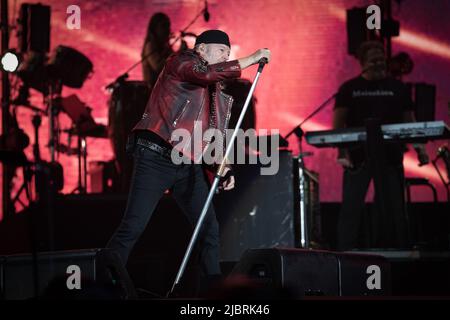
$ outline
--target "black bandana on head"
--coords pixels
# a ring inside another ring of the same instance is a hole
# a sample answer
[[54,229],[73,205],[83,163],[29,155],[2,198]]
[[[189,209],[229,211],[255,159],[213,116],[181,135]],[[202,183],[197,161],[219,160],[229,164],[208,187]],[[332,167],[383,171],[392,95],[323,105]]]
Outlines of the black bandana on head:
[[195,45],[198,45],[202,43],[207,44],[215,43],[216,44],[223,44],[229,47],[231,47],[228,35],[224,32],[220,30],[207,30],[199,35],[196,40]]

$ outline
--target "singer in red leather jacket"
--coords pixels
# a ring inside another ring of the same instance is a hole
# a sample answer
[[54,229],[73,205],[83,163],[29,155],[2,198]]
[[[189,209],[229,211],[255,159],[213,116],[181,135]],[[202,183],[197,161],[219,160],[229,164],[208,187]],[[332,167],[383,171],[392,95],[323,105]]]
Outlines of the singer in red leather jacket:
[[[221,80],[241,77],[241,68],[238,60],[227,62],[222,62],[210,65],[195,50],[186,50],[168,58],[166,65],[154,88],[142,118],[136,126],[134,130],[148,130],[155,133],[169,143],[176,145],[171,139],[173,130],[182,128],[187,130],[192,134],[195,121],[202,121],[202,132],[206,131],[210,124],[210,118],[214,112],[216,128],[222,132],[227,128],[233,102],[233,98],[221,91]],[[187,155],[193,159],[193,154]],[[214,111],[210,109],[214,105]]]
[[[154,87],[142,118],[133,130],[133,143],[134,169],[127,205],[122,222],[106,247],[117,250],[125,265],[134,245],[144,230],[155,208],[165,191],[170,189],[172,195],[192,225],[195,226],[207,197],[209,189],[201,164],[195,162],[175,164],[170,155],[177,144],[170,140],[175,129],[185,129],[192,135],[195,121],[201,121],[203,132],[211,126],[223,132],[228,126],[233,99],[221,91],[220,81],[241,76],[241,70],[259,62],[263,57],[270,61],[270,50],[261,49],[247,57],[228,62],[231,46],[227,34],[219,30],[207,30],[197,37],[195,48],[176,53],[169,57]],[[198,259],[206,285],[213,279],[221,274],[219,262],[219,229],[213,206],[209,207],[196,244],[199,252]],[[234,188],[234,177],[224,170],[223,175],[230,176],[222,181],[222,189],[227,190]],[[192,157],[192,153],[183,156]]]

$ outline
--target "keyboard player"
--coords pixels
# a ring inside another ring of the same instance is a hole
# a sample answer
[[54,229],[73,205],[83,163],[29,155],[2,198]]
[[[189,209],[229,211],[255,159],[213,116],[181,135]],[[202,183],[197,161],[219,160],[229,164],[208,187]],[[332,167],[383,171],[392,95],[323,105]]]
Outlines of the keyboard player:
[[[415,121],[412,99],[403,83],[388,76],[385,52],[382,43],[375,41],[370,41],[362,44],[358,52],[358,58],[362,71],[360,75],[342,84],[336,97],[333,120],[334,129],[357,127],[364,127],[366,118],[377,118],[384,124]],[[366,193],[373,176],[369,167],[364,144],[338,150],[338,163],[344,167],[343,182],[343,196],[338,225],[338,250],[349,250],[357,247]],[[409,246],[403,196],[403,154],[405,150],[405,146],[399,143],[390,143],[385,145],[385,157],[376,161],[384,161],[383,165],[385,169],[382,180],[375,181],[375,203],[379,205],[382,198],[388,219],[384,215],[376,245],[380,247],[388,247],[403,248]],[[420,164],[428,164],[428,157],[423,145],[414,145]]]

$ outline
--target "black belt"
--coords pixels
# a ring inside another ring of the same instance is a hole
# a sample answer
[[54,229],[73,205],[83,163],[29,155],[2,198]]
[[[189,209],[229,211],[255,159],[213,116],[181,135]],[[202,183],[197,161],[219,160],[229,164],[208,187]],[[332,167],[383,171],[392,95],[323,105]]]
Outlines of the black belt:
[[169,159],[171,159],[171,154],[172,150],[168,148],[159,145],[147,139],[142,138],[138,138],[136,142],[137,145],[144,147],[158,153],[159,154]]

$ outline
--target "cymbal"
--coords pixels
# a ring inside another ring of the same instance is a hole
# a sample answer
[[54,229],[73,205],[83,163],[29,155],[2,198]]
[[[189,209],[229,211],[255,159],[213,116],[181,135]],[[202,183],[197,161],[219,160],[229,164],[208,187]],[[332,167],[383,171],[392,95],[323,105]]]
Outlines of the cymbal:
[[83,137],[104,138],[108,138],[107,127],[104,125],[98,124],[97,123],[95,127],[90,127],[89,129],[77,128],[73,128],[65,131],[69,133],[69,134],[82,136]]

